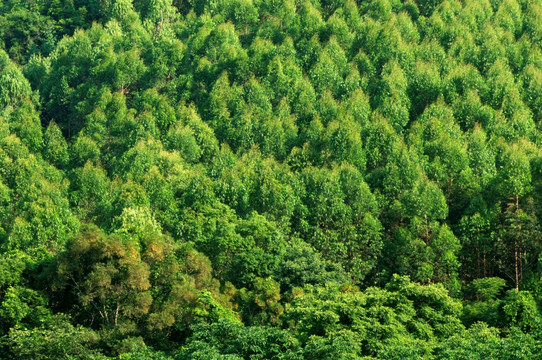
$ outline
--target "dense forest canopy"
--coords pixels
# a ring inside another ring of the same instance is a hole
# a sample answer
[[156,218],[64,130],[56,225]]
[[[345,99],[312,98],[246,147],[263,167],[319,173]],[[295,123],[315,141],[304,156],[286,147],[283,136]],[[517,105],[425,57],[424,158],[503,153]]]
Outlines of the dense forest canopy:
[[0,357],[18,359],[223,359],[540,359],[542,348],[542,0],[3,0],[0,4]]

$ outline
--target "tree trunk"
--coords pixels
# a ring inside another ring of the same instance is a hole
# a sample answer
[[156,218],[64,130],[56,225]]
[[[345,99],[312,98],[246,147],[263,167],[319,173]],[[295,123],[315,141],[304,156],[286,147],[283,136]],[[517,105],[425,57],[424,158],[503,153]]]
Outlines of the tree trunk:
[[117,326],[119,310],[120,309],[119,298],[120,297],[117,297],[116,302],[116,307],[115,314],[114,325]]
[[517,240],[515,245],[514,252],[515,270],[515,279],[516,291],[519,291],[519,280],[518,261],[518,255],[517,244]]

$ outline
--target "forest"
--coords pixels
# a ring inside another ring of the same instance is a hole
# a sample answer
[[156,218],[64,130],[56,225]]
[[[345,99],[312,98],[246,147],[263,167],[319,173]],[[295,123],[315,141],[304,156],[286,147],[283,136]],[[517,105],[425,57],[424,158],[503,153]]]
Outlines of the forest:
[[0,359],[173,360],[542,359],[542,0],[1,0],[0,5]]

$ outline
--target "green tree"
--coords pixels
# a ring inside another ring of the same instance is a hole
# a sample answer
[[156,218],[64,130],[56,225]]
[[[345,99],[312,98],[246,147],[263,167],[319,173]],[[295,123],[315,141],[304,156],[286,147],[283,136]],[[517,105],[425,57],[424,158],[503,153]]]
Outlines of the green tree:
[[49,123],[44,134],[44,150],[43,154],[45,159],[51,163],[59,168],[62,168],[68,165],[69,158],[67,142],[63,136],[61,131],[54,121]]
[[409,115],[411,104],[410,98],[407,94],[408,83],[406,75],[400,65],[393,61],[387,63],[382,70],[382,78],[381,83],[378,89],[378,95],[375,99],[377,108],[384,117],[388,118],[390,122],[397,132],[401,133],[403,129],[409,122]]
[[298,225],[306,241],[323,253],[324,257],[332,261],[341,263],[356,281],[361,281],[370,274],[376,263],[378,255],[382,245],[381,238],[381,225],[376,215],[377,205],[374,197],[369,188],[361,179],[361,175],[356,169],[349,166],[344,166],[333,171],[328,170],[309,168],[303,172],[303,181],[306,193],[302,200],[307,209],[311,209],[306,219],[301,219]]
[[90,329],[79,326],[73,326],[66,316],[57,315],[41,327],[27,330],[23,329],[12,329],[7,340],[11,354],[10,355],[22,359],[40,359],[59,358],[78,357],[84,359],[91,359],[102,358],[100,352],[95,348],[99,340],[98,334]]
[[122,238],[118,236],[107,236],[95,227],[82,228],[82,233],[67,245],[67,251],[60,256],[57,262],[56,278],[57,288],[69,296],[61,301],[69,301],[80,305],[89,319],[96,317],[106,326],[116,326],[126,318],[138,318],[148,313],[152,300],[149,281],[150,273],[148,265],[142,261],[138,250],[139,244],[132,240]]

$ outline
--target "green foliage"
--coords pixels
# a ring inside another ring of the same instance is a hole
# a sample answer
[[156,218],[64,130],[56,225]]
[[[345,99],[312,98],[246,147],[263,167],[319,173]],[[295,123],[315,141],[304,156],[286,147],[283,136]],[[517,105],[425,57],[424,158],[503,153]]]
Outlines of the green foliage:
[[[157,335],[168,336],[175,327],[182,329],[198,319],[222,317],[229,313],[225,309],[215,313],[221,305],[213,300],[211,293],[205,289],[211,290],[216,296],[220,296],[217,283],[211,278],[211,270],[207,259],[187,246],[175,245],[157,231],[151,220],[141,219],[141,212],[127,212],[123,217],[122,226],[115,234],[106,235],[95,227],[87,227],[67,246],[67,250],[58,257],[53,272],[53,296],[59,308],[68,310],[72,307],[79,309],[75,315],[91,326],[97,322],[105,329],[109,329],[119,342],[115,347],[123,347],[128,335],[133,334],[133,324],[143,322],[144,326],[140,331],[150,330]],[[203,297],[197,298],[201,292]]]
[[370,288],[363,292],[347,286],[341,288],[329,286],[325,288],[306,287],[307,293],[299,292],[286,308],[285,317],[299,337],[306,345],[307,354],[321,354],[321,356],[349,356],[353,357],[372,356],[379,358],[393,358],[396,354],[409,353],[414,357],[430,354],[434,345],[431,340],[443,336],[448,337],[463,328],[456,316],[460,310],[460,304],[449,297],[446,291],[441,287],[433,286],[425,287],[412,283],[406,278],[396,277],[386,289]]
[[482,278],[474,280],[467,289],[471,295],[472,301],[465,304],[464,312],[463,316],[464,320],[467,324],[472,324],[478,321],[482,321],[493,326],[498,326],[500,321],[501,314],[500,312],[502,305],[502,292],[506,285],[505,280],[500,278]]
[[5,0],[0,3],[0,358],[239,359],[537,358],[540,353],[541,264],[542,136],[542,6],[540,0],[377,0],[216,0]]
[[64,316],[58,315],[51,319],[45,324],[39,327],[29,330],[19,329],[12,329],[7,339],[11,353],[14,357],[22,359],[35,359],[64,358],[77,357],[83,359],[97,359],[101,358],[99,352],[93,348],[99,340],[98,334],[91,330],[80,326],[76,327],[70,324],[69,319]]
[[271,327],[259,326],[246,327],[240,323],[228,321],[222,321],[208,325],[199,325],[193,328],[194,333],[188,342],[188,346],[181,350],[181,358],[192,359],[248,359],[252,358],[279,359],[301,359],[303,358],[299,352],[299,343],[293,334],[286,330]]
[[540,328],[540,317],[539,310],[531,294],[527,291],[519,291],[509,290],[503,300],[503,310],[505,319],[505,323],[509,326],[517,327],[526,332],[535,331]]
[[533,338],[515,330],[510,336],[504,338],[500,337],[498,329],[489,327],[483,323],[477,323],[466,331],[454,335],[444,343],[437,348],[437,359],[462,359],[466,357],[474,359],[482,359],[490,357],[497,358],[529,359],[534,358],[539,346]]
[[65,167],[68,163],[69,159],[68,148],[66,141],[56,123],[51,122],[48,126],[44,134],[44,150],[43,155],[46,160],[58,167],[61,168]]
[[149,290],[150,286],[150,270],[147,264],[143,262],[136,252],[138,244],[118,237],[106,237],[96,229],[90,228],[82,231],[81,235],[68,245],[66,254],[59,258],[56,273],[59,289],[73,289],[73,297],[90,317],[99,316],[101,322],[107,326],[117,326],[123,318],[137,318],[148,313],[152,300]]
[[296,288],[302,288],[308,285],[323,286],[327,283],[333,282],[341,284],[347,282],[346,272],[338,265],[326,260],[322,259],[321,255],[309,245],[299,240],[290,243],[286,250],[284,257],[276,269],[273,277],[280,282],[282,292],[287,292]]

